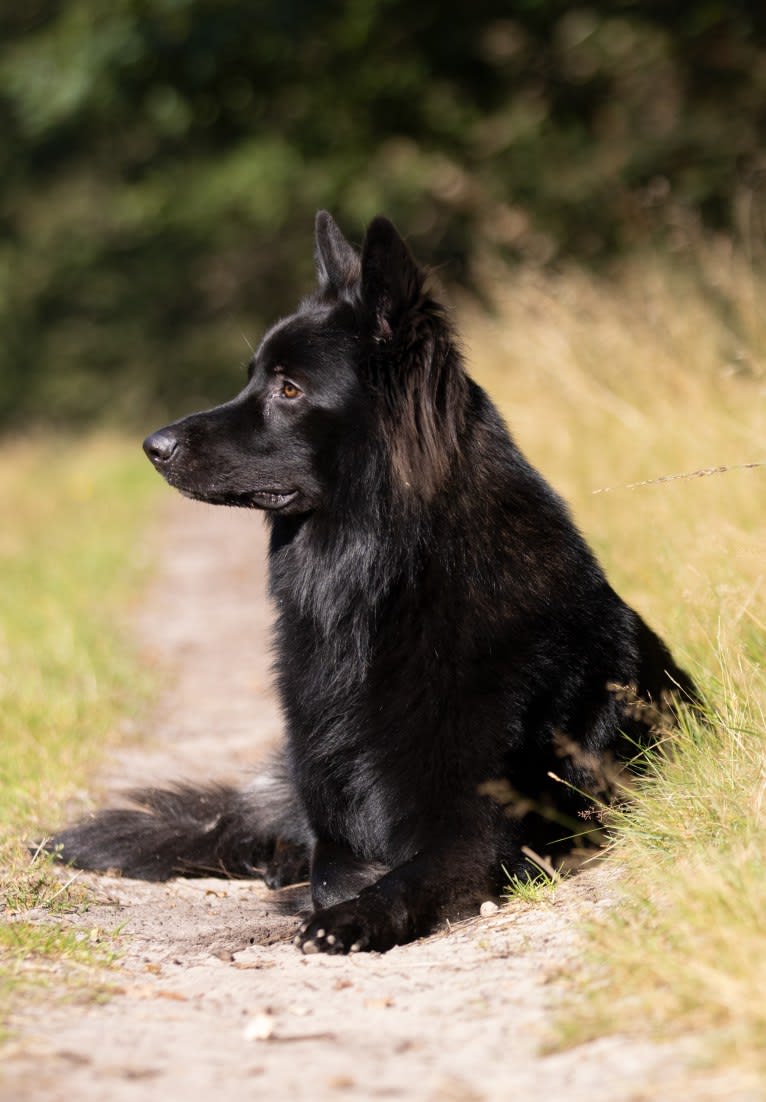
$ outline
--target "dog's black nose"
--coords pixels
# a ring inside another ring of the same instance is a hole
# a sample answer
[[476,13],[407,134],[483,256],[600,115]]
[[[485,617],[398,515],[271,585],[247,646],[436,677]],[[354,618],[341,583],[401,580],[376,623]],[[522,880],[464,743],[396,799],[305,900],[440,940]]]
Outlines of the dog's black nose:
[[160,464],[167,462],[172,456],[179,444],[173,431],[167,428],[163,428],[150,435],[144,440],[143,447],[146,454],[153,463]]

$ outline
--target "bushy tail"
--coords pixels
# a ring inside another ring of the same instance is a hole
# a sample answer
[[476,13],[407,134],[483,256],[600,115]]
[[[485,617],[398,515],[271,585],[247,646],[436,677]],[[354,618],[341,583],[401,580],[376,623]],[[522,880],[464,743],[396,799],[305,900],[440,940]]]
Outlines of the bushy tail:
[[160,882],[175,876],[247,878],[264,875],[273,858],[277,841],[305,845],[307,831],[282,759],[275,759],[244,791],[220,784],[202,787],[180,784],[167,789],[150,788],[127,793],[133,807],[104,809],[53,836],[43,847],[63,862],[80,868],[103,871],[115,869],[127,877]]

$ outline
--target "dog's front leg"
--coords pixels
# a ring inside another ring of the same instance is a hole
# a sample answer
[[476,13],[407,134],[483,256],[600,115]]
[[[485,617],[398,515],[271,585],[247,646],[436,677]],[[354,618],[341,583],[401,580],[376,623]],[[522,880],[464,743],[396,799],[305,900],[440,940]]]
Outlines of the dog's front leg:
[[[367,950],[384,951],[428,933],[433,927],[440,912],[461,898],[480,895],[490,890],[490,879],[486,845],[461,841],[426,848],[413,859],[387,873],[362,889],[352,898],[347,897],[327,905],[325,899],[339,898],[333,893],[326,896],[315,890],[314,899],[319,908],[302,928],[295,940],[304,952],[346,953]],[[320,876],[320,870],[331,867],[336,874],[335,884],[353,888],[352,871],[360,869],[359,863],[338,864],[339,853],[327,851],[328,862],[314,860],[313,867]],[[312,870],[312,889],[316,880]],[[367,875],[373,870],[366,864]]]

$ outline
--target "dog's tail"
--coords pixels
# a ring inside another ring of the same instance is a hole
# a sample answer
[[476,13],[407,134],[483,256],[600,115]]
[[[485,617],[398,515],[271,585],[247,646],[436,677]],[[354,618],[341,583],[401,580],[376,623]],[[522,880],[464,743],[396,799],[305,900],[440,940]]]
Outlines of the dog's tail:
[[275,849],[287,843],[299,848],[306,844],[307,829],[282,758],[276,758],[243,791],[224,785],[195,786],[180,784],[167,789],[152,788],[132,791],[127,794],[132,807],[103,809],[53,836],[42,847],[62,862],[81,868],[101,871],[116,870],[128,877],[159,882],[175,876],[247,878],[267,875],[270,863],[275,860]]

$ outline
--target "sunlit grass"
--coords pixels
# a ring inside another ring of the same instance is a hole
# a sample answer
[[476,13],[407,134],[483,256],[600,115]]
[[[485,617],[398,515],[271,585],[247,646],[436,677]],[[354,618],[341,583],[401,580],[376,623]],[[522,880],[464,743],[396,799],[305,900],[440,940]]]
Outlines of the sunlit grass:
[[[589,928],[587,954],[565,1017],[565,1037],[576,1041],[613,1031],[657,1035],[706,1033],[706,1054],[732,1068],[756,1069],[766,1077],[766,921],[766,677],[766,311],[766,283],[723,243],[704,247],[680,266],[657,258],[634,259],[609,281],[574,270],[549,278],[530,271],[504,283],[495,319],[471,315],[467,342],[474,372],[500,404],[521,447],[563,493],[619,592],[659,630],[708,695],[710,714],[703,723],[689,717],[666,756],[658,758],[629,809],[613,819],[623,899],[607,918]],[[628,484],[719,466],[733,468],[710,476],[625,488]]]
[[88,951],[75,936],[14,920],[35,907],[54,912],[77,903],[76,881],[69,889],[50,874],[47,859],[30,860],[25,846],[45,828],[63,820],[65,802],[78,792],[109,742],[136,716],[146,699],[149,680],[132,650],[125,624],[129,605],[148,562],[143,534],[157,483],[135,444],[105,436],[82,439],[25,439],[0,445],[0,511],[6,521],[0,529],[0,913],[0,985],[7,991],[17,987],[27,965],[33,974],[40,956],[69,960],[68,938],[77,941],[80,964]]
[[57,925],[17,921],[0,925],[0,1041],[4,1038],[6,1031],[5,1021],[10,1010],[25,1000],[54,993],[56,998],[95,1000],[106,996],[112,988],[105,971],[116,961],[115,933],[94,929],[84,931],[64,928]]
[[763,560],[766,469],[734,470],[710,477],[622,489],[625,485],[680,472],[766,460],[766,311],[753,318],[739,303],[752,301],[754,277],[740,270],[713,294],[700,276],[653,259],[635,263],[611,282],[575,270],[555,278],[529,273],[505,282],[497,319],[473,316],[466,335],[472,367],[502,408],[520,445],[573,506],[575,517],[599,553],[615,586],[679,647],[707,662],[722,623],[741,632],[747,645],[751,628],[760,636],[764,628]]
[[766,1074],[766,1008],[763,997],[766,974],[764,915],[766,907],[766,728],[759,702],[764,694],[763,672],[750,669],[754,692],[746,698],[730,685],[713,692],[717,704],[705,722],[688,720],[673,743],[671,759],[659,759],[639,790],[632,808],[614,817],[616,836],[613,858],[623,868],[621,905],[588,930],[588,953],[579,981],[576,1002],[561,1019],[562,1037],[577,1042],[609,1031],[648,1032],[660,1037],[691,1031],[705,1031],[706,1057]]
[[555,895],[556,880],[541,871],[538,875],[528,877],[513,876],[509,878],[508,883],[503,895],[506,902],[520,902],[532,904],[538,904],[552,901]]

